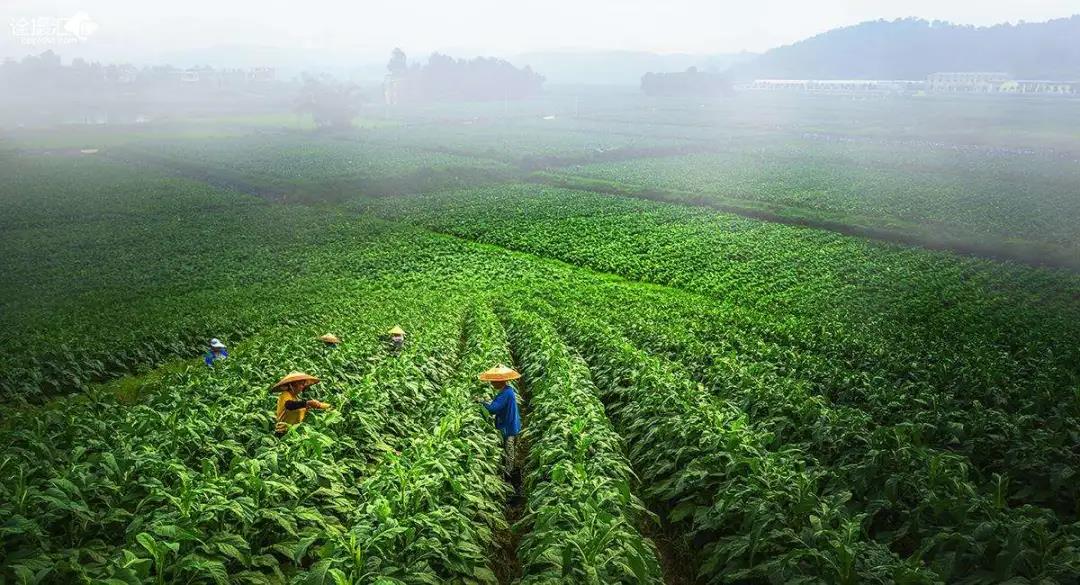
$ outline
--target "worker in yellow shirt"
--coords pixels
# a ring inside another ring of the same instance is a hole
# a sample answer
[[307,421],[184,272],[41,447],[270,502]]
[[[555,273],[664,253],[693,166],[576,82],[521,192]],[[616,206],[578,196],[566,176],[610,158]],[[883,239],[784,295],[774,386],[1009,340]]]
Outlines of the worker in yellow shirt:
[[308,409],[324,410],[331,408],[328,404],[312,399],[302,399],[300,394],[313,385],[319,383],[320,379],[302,372],[293,372],[280,380],[272,387],[271,392],[279,392],[279,397],[277,402],[275,432],[279,437],[284,435],[290,427],[302,423]]

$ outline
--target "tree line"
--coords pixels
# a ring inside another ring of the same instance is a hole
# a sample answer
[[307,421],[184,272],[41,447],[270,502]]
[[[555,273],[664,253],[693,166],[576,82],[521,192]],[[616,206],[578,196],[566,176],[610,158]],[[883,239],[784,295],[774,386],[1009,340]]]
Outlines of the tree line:
[[700,71],[695,67],[691,67],[683,72],[655,73],[650,72],[643,76],[641,82],[641,89],[646,95],[675,97],[680,96],[713,97],[725,95],[732,91],[732,82],[726,75],[713,72]]
[[539,94],[546,79],[528,66],[519,68],[504,60],[488,57],[479,57],[472,59],[458,59],[439,53],[432,54],[424,64],[409,62],[407,56],[400,48],[395,48],[388,63],[387,98],[394,103],[436,101],[480,101],[524,99]]

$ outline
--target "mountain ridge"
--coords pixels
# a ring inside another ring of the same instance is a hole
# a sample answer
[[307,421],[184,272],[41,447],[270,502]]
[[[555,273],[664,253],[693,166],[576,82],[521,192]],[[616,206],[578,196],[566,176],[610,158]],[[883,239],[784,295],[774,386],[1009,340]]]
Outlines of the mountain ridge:
[[769,50],[751,61],[736,65],[728,71],[737,79],[768,78],[813,79],[923,79],[935,72],[975,71],[1002,72],[1018,79],[1080,79],[1080,14],[1039,23],[1009,23],[980,27],[914,18],[869,21],[824,32],[801,41]]

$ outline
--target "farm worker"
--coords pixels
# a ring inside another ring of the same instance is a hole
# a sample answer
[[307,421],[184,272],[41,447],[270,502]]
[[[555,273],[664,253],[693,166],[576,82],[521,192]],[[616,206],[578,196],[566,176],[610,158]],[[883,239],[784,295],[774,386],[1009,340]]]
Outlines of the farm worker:
[[521,431],[521,424],[517,401],[517,393],[513,385],[507,382],[521,378],[519,373],[513,369],[500,364],[478,375],[480,380],[489,382],[498,393],[490,403],[481,398],[476,399],[490,412],[495,415],[495,426],[502,433],[504,448],[504,456],[508,473],[513,470],[515,438]]
[[389,332],[391,348],[395,353],[400,352],[404,343],[405,335],[405,331],[399,326],[394,326]]
[[228,358],[228,353],[226,347],[218,338],[211,339],[209,344],[210,350],[205,354],[204,359],[207,366],[212,367],[215,361]]
[[328,333],[318,338],[325,343],[327,347],[332,348],[336,348],[341,342],[339,338],[332,334]]
[[319,379],[302,372],[292,372],[280,380],[271,388],[271,392],[279,392],[276,410],[276,420],[275,431],[278,436],[282,436],[290,426],[298,424],[302,422],[309,408],[322,410],[329,409],[331,405],[315,400],[305,400],[300,397],[301,393],[312,385],[319,383]]

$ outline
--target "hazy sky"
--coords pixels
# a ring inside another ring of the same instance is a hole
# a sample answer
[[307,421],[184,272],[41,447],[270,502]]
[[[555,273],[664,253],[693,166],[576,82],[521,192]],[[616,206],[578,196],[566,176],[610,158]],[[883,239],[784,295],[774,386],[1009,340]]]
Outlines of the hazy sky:
[[63,55],[83,54],[94,58],[144,60],[179,50],[229,44],[336,50],[384,55],[396,44],[416,55],[438,49],[506,56],[525,51],[565,48],[616,49],[703,53],[761,51],[837,27],[871,19],[913,16],[979,25],[1021,20],[1038,21],[1080,13],[1080,0],[756,0],[729,2],[698,0],[390,0],[379,1],[279,0],[0,0],[0,56],[21,56],[36,49],[27,45],[27,22],[86,14],[92,24],[81,43],[55,47],[45,47],[49,41],[35,40],[43,48],[56,48]]

